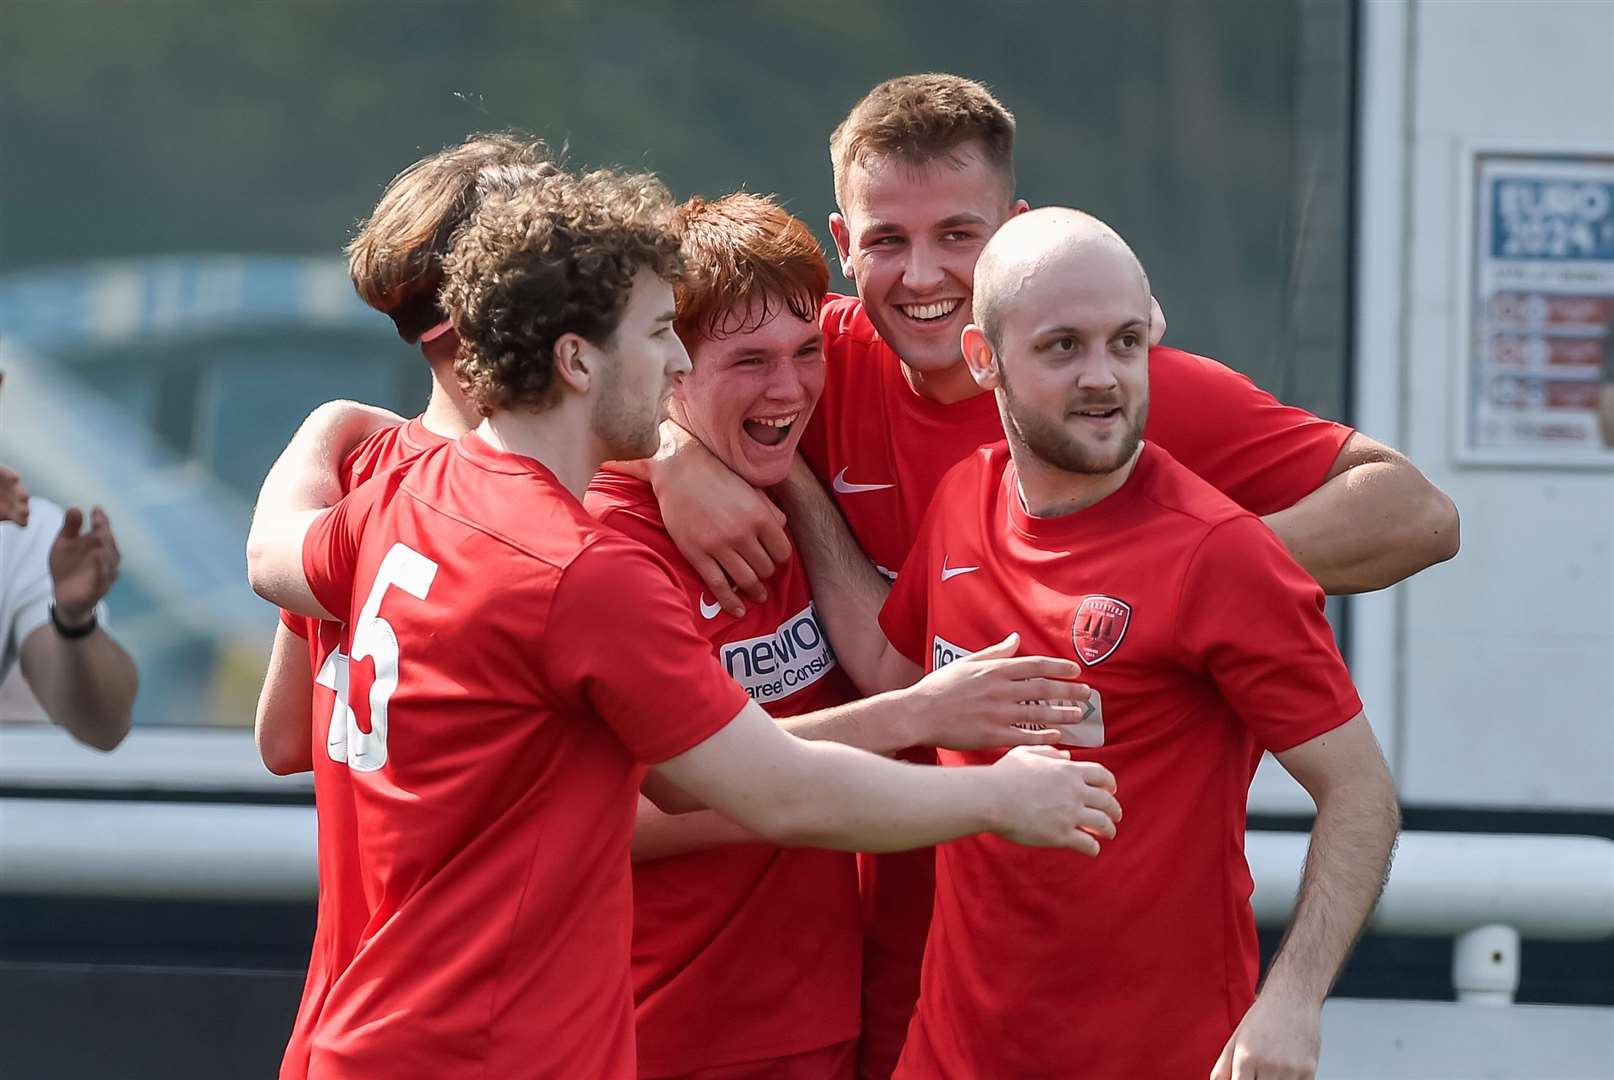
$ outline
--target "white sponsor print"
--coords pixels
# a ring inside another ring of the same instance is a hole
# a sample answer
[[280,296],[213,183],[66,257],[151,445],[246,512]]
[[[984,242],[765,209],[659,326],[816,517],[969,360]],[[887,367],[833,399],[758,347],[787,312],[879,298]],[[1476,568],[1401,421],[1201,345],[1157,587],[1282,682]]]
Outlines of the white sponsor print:
[[951,663],[968,655],[972,651],[948,642],[938,635],[933,635],[932,650],[932,670],[939,670]]
[[[1078,718],[1069,723],[1056,725],[1061,734],[1060,745],[1080,747],[1098,747],[1104,745],[1104,727],[1101,696],[1098,690],[1092,689],[1090,699],[1079,708],[1071,707],[1070,712]],[[969,655],[973,651],[952,643],[938,635],[932,635],[932,670],[938,670],[955,661]]]
[[814,604],[810,604],[783,622],[774,632],[742,640],[722,643],[719,647],[719,657],[728,673],[760,704],[779,700],[812,685],[836,666],[836,660],[816,615]]
[[880,483],[876,484],[860,483],[852,483],[845,478],[849,468],[842,468],[833,479],[832,486],[836,492],[846,494],[869,492],[891,488],[896,486],[892,483]]

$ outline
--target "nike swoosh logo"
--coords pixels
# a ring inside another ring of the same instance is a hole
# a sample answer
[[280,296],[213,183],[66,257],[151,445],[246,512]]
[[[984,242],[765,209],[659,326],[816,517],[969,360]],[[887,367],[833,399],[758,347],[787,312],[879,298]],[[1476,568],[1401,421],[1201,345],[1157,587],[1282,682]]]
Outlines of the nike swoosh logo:
[[714,601],[708,606],[704,592],[699,599],[699,604],[700,612],[703,618],[709,620],[715,618],[722,610],[719,604]]
[[874,484],[859,484],[848,482],[845,477],[848,469],[844,468],[833,478],[832,485],[834,490],[839,493],[859,493],[886,489],[896,486],[892,483]]
[[979,570],[980,566],[969,566],[950,568],[947,565],[947,558],[945,555],[941,571],[941,580],[945,582],[957,576]]

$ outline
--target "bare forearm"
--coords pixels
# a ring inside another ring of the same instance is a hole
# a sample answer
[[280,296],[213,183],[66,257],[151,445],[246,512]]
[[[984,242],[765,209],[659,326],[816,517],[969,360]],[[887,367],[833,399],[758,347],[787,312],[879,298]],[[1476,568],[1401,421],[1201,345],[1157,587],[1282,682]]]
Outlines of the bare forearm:
[[631,857],[634,862],[649,861],[735,843],[761,842],[761,837],[712,810],[704,810],[681,814],[666,814],[647,798],[641,795],[632,839]]
[[302,548],[307,532],[320,515],[331,511],[321,509],[270,513],[259,512],[255,517],[249,534],[246,554],[249,583],[257,594],[276,605],[294,613],[322,619],[331,619],[335,616],[322,606],[309,587],[302,561]]
[[101,750],[113,750],[130,731],[133,703],[138,687],[138,673],[130,656],[104,629],[98,629],[85,638],[68,640],[47,625],[31,634],[23,649],[22,665],[25,678],[50,717],[80,741]]
[[[300,558],[302,535],[317,512],[334,505],[345,494],[340,464],[350,451],[369,434],[401,420],[395,413],[349,401],[332,401],[320,406],[306,419],[269,470],[260,489],[248,535],[247,552],[249,578],[258,593],[293,612],[326,617],[325,611],[309,609],[306,595],[295,588],[302,578]],[[289,601],[278,598],[287,593],[295,597]]]
[[1341,472],[1292,507],[1264,518],[1294,557],[1330,594],[1341,595],[1383,589],[1455,554],[1459,543],[1457,510],[1450,500],[1403,459],[1365,463]]
[[304,421],[269,471],[259,498],[260,510],[267,503],[274,509],[297,511],[328,507],[340,499],[344,491],[341,473],[341,462],[359,442],[381,428],[397,424],[402,418],[387,410],[350,401],[332,401],[319,406]]
[[890,587],[855,541],[843,518],[804,461],[798,457],[787,479],[773,490],[785,512],[811,584],[816,607],[837,657],[853,681],[867,694],[906,684],[894,681],[891,671],[883,662],[889,646],[877,620]]
[[1320,1005],[1331,988],[1384,886],[1400,820],[1394,789],[1388,783],[1364,778],[1361,784],[1344,786],[1320,802],[1294,914],[1269,973],[1264,992],[1280,992]]
[[811,742],[813,758],[802,781],[791,785],[778,795],[783,826],[773,831],[775,843],[867,852],[893,851],[928,846],[993,828],[997,794],[985,769],[938,768],[888,760],[834,742]]
[[306,642],[279,624],[255,717],[254,734],[260,756],[269,770],[279,776],[312,769],[312,718],[310,710],[313,682]]
[[801,715],[777,720],[782,728],[799,738],[817,741],[830,741],[880,754],[890,754],[918,743],[918,718],[915,714],[916,697],[908,690],[897,690]]

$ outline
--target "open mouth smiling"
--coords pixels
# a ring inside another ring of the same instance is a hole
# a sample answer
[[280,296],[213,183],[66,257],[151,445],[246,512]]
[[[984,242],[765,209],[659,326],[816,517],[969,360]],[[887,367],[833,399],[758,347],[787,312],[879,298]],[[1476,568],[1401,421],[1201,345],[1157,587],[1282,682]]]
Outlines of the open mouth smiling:
[[758,417],[745,419],[742,424],[742,428],[751,439],[765,446],[778,446],[788,438],[793,425],[800,416],[799,411],[784,416],[768,418]]

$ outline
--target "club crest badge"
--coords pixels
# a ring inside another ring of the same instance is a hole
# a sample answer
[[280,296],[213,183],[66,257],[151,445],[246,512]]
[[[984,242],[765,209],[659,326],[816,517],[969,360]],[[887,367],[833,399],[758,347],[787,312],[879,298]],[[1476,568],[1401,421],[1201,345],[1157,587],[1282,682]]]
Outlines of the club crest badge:
[[1105,595],[1091,595],[1082,599],[1076,610],[1072,626],[1072,638],[1075,655],[1085,665],[1096,665],[1112,655],[1123,639],[1130,621],[1131,607],[1123,601]]

